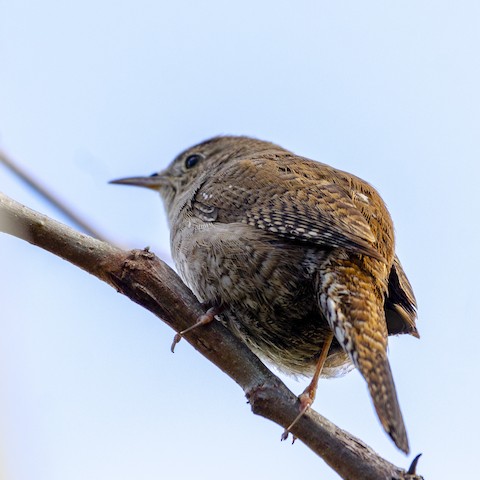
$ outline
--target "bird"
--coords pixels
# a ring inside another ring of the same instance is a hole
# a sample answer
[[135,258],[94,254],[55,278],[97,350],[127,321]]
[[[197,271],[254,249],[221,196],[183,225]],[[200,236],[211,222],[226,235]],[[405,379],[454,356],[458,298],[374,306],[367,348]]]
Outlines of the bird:
[[399,449],[408,454],[408,439],[387,354],[388,336],[399,334],[419,335],[416,327],[417,303],[411,286],[396,254],[393,222],[384,202],[374,187],[356,176],[333,167],[295,154],[273,143],[245,136],[216,136],[181,152],[166,169],[148,176],[121,178],[110,183],[144,187],[159,192],[164,204],[170,229],[170,241],[173,260],[182,279],[208,309],[195,325],[177,335],[174,344],[190,330],[216,319],[222,322],[258,356],[288,374],[312,377],[311,382],[300,396],[300,413],[286,430],[282,438],[313,403],[319,377],[337,377],[356,367],[365,380],[380,423]]

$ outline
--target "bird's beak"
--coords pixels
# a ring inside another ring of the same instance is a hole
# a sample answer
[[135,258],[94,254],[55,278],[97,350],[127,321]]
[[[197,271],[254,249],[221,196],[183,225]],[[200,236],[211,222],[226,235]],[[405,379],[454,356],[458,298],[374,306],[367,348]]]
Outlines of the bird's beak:
[[154,190],[159,190],[163,186],[169,183],[165,175],[157,174],[153,174],[155,175],[144,177],[130,177],[113,180],[108,183],[113,184],[117,184],[137,186],[146,188]]

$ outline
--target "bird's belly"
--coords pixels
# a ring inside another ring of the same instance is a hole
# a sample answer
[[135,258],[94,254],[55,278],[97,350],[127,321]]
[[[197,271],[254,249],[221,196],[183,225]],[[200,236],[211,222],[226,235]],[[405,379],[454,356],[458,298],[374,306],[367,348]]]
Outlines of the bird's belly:
[[[324,254],[319,249],[291,244],[242,224],[196,224],[193,220],[190,225],[172,237],[172,250],[175,262],[181,276],[200,301],[223,305],[225,309],[219,318],[257,354],[286,372],[309,375],[313,372],[324,341],[330,329],[319,308],[315,292],[315,277],[318,265]],[[334,340],[323,372],[323,376],[335,376],[349,370],[350,362],[340,345]]]

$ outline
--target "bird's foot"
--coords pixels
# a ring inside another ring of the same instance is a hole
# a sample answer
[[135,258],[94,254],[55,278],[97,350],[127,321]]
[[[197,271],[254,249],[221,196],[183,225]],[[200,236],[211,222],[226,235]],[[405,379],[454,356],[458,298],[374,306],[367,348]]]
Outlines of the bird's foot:
[[[316,385],[312,385],[311,382],[304,391],[298,398],[300,405],[300,411],[293,421],[283,432],[281,438],[281,442],[287,439],[290,432],[293,427],[311,406],[315,398],[316,389]],[[292,444],[297,437],[293,436]]]
[[[326,338],[322,347],[312,380],[301,395],[298,398],[300,405],[300,411],[293,421],[284,431],[281,437],[281,442],[287,439],[290,432],[294,425],[298,422],[313,403],[316,393],[319,379],[329,351],[333,338],[333,332],[330,332]],[[292,444],[296,438],[294,435]]]
[[212,322],[215,318],[215,316],[219,314],[223,311],[224,307],[216,305],[209,308],[204,314],[199,316],[194,324],[178,333],[174,337],[171,347],[171,352],[174,353],[175,348],[185,334],[189,332],[198,327],[206,325]]

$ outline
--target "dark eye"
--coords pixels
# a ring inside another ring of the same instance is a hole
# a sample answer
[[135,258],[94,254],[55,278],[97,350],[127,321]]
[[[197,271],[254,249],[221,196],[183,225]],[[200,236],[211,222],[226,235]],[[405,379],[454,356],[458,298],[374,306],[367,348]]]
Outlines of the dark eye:
[[201,160],[202,156],[198,154],[191,154],[193,155],[189,155],[185,160],[185,168],[188,169],[192,168],[193,167]]
[[154,177],[159,176],[159,173],[154,173],[150,175],[150,177]]

